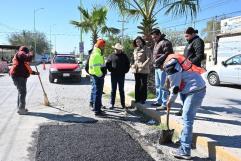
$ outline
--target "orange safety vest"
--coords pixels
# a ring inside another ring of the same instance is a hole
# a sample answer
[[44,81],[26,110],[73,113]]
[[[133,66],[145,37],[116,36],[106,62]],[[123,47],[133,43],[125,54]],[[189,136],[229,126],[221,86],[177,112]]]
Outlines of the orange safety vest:
[[[16,55],[15,55],[12,61],[13,62],[12,65],[11,70],[10,68],[9,74],[12,75],[15,73],[16,69],[19,64],[19,63],[17,59]],[[24,66],[25,66],[29,74],[32,74],[33,72],[30,66],[30,62],[24,62]]]
[[190,71],[198,73],[198,74],[202,74],[206,72],[207,71],[203,68],[201,67],[199,67],[194,64],[188,59],[183,55],[178,53],[176,53],[172,54],[168,55],[168,56],[165,61],[164,64],[165,64],[172,59],[176,59],[181,66],[184,71]]

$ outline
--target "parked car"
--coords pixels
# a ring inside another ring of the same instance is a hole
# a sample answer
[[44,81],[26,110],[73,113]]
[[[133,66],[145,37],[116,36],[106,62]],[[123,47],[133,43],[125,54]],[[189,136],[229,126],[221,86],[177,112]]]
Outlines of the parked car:
[[49,73],[49,80],[52,84],[53,83],[55,79],[59,80],[67,78],[72,79],[74,79],[80,82],[81,78],[82,71],[79,65],[76,60],[74,55],[66,54],[58,54],[54,56],[51,63]]
[[8,62],[6,61],[0,61],[0,73],[8,73],[9,71]]
[[227,83],[241,85],[241,54],[237,54],[239,55],[236,55],[226,59],[227,60],[223,61],[219,64],[213,67],[208,70],[206,76],[210,85],[215,86],[219,85],[221,83]]

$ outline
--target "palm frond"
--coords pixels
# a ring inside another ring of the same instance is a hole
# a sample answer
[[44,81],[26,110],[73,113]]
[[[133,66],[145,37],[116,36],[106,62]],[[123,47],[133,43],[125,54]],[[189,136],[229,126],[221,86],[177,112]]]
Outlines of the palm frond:
[[101,33],[104,34],[108,34],[106,33],[111,34],[119,34],[120,32],[120,30],[116,28],[104,26],[101,28]]
[[172,17],[179,16],[186,16],[186,19],[188,15],[191,15],[191,19],[192,18],[196,17],[197,13],[199,10],[199,0],[179,0],[174,2],[168,7],[168,8],[165,13],[166,14],[171,14],[174,16]]
[[80,12],[83,16],[83,18],[87,18],[86,19],[90,18],[90,16],[88,12],[89,11],[79,6],[78,8]]

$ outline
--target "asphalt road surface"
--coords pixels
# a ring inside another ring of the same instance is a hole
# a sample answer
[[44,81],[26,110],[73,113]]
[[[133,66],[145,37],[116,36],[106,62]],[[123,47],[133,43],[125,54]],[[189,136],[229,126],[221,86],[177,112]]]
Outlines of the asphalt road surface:
[[38,161],[68,161],[66,160],[73,161],[114,161],[154,161],[142,148],[137,142],[132,139],[130,135],[121,128],[117,123],[113,122],[103,122],[99,123],[64,125],[45,125],[40,128],[40,134],[38,139],[38,143],[36,159]]

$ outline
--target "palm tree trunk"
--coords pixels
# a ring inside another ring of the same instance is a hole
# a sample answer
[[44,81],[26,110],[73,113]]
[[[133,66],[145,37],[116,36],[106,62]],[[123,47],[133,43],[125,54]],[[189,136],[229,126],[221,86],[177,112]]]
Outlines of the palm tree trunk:
[[98,33],[95,31],[92,32],[92,38],[91,36],[92,42],[93,47],[97,41],[98,37]]

